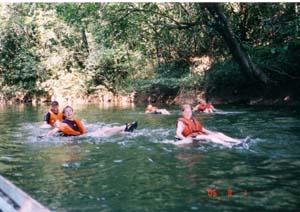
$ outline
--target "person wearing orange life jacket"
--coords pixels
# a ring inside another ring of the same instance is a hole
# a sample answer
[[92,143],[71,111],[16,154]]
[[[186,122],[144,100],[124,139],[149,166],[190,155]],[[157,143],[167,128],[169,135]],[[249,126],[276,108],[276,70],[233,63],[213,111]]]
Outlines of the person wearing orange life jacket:
[[212,113],[216,111],[216,110],[212,104],[210,103],[212,102],[208,102],[206,105],[206,107],[204,111],[204,112],[208,113]]
[[210,102],[206,103],[206,101],[202,100],[201,99],[198,103],[198,105],[196,105],[193,109],[193,111],[195,111],[207,113],[212,113],[216,111],[216,110],[212,104]]
[[225,135],[222,133],[210,131],[206,129],[202,126],[198,120],[192,117],[192,109],[190,105],[188,104],[184,104],[181,108],[182,113],[182,117],[177,120],[176,129],[176,137],[181,141],[177,141],[176,143],[181,144],[188,143],[192,142],[193,138],[197,139],[198,140],[209,140],[215,143],[221,144],[229,147],[233,145],[231,144],[237,144],[241,143],[241,141],[237,139],[235,139]]
[[63,113],[59,111],[59,103],[56,101],[52,101],[51,103],[51,107],[49,111],[45,114],[44,119],[44,123],[41,127],[41,128],[45,128],[54,127],[56,121],[62,121],[63,119]]
[[199,103],[195,108],[194,110],[201,112],[205,112],[204,111],[206,108],[206,104]]
[[165,109],[160,109],[151,105],[150,103],[146,108],[145,113],[148,114],[159,114],[168,115],[171,113]]
[[50,131],[44,136],[39,136],[41,137],[45,137],[51,136],[59,132],[66,136],[80,136],[78,135],[86,134],[90,136],[98,136],[109,135],[123,131],[131,132],[135,129],[137,128],[137,122],[134,122],[130,124],[126,124],[125,126],[106,128],[100,129],[94,132],[88,133],[87,133],[85,128],[81,121],[78,119],[74,117],[73,108],[69,106],[66,106],[63,110],[63,112],[65,119],[61,122],[56,123],[56,125],[54,129]]

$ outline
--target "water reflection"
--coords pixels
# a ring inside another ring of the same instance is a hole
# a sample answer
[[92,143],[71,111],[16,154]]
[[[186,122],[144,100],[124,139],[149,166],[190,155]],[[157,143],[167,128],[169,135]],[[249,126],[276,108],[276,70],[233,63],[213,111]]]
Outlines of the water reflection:
[[192,189],[194,188],[199,189],[200,187],[198,183],[197,185],[197,182],[201,177],[204,173],[199,173],[195,172],[195,170],[199,170],[199,167],[197,166],[201,166],[201,162],[205,156],[204,154],[198,153],[180,153],[176,155],[176,159],[177,159],[182,163],[185,165],[181,168],[184,168],[184,173],[178,175],[178,177],[180,177],[184,178],[183,180],[187,181],[188,185],[188,189]]

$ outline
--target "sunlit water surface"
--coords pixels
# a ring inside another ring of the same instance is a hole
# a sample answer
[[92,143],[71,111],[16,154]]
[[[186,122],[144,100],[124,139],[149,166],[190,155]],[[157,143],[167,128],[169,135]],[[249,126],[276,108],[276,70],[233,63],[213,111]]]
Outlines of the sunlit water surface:
[[129,121],[137,120],[140,127],[133,133],[121,133],[108,137],[54,137],[41,140],[36,137],[48,131],[39,128],[44,113],[48,107],[44,106],[35,107],[20,105],[0,106],[0,173],[51,210],[58,211],[173,211],[299,211],[300,199],[300,108],[260,107],[218,107],[222,110],[216,114],[194,114],[206,128],[222,132],[236,138],[251,138],[248,148],[243,147],[227,148],[209,143],[197,144],[181,147],[166,143],[174,140],[176,119],[181,115],[177,107],[168,108],[173,115],[168,116],[144,114],[144,105],[139,107],[104,107],[100,105],[75,106],[75,115],[85,123],[89,132],[104,127],[121,125]]

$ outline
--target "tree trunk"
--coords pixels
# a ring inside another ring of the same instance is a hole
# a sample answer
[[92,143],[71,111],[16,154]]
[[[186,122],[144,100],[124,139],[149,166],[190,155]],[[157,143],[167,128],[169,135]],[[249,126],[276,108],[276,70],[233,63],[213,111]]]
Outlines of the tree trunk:
[[226,16],[222,13],[217,3],[213,3],[209,4],[205,4],[205,7],[213,17],[215,21],[214,26],[214,27],[221,35],[224,39],[229,49],[232,54],[234,59],[239,65],[242,71],[245,71],[248,76],[258,78],[261,82],[265,83],[269,83],[269,79],[265,73],[258,67],[254,64],[248,54],[243,50],[239,41],[237,40],[233,31],[227,20]]
[[81,27],[81,33],[83,45],[83,49],[84,47],[88,53],[89,52],[89,48],[87,39],[84,27]]

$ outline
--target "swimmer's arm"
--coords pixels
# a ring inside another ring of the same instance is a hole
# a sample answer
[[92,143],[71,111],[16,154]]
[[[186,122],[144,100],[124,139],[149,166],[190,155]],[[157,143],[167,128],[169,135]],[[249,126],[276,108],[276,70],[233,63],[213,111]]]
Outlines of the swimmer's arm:
[[45,129],[53,128],[52,127],[52,126],[46,122],[42,122],[44,123],[40,126],[40,128]]
[[50,112],[47,112],[44,117],[44,124],[49,124],[50,126]]
[[46,136],[49,137],[47,136],[52,136],[58,132],[59,132],[59,128],[57,127],[55,127],[55,128],[48,132]]
[[51,128],[52,126],[50,124],[50,114],[48,111],[44,116],[43,124],[39,127],[42,128]]
[[56,120],[55,124],[54,122],[54,127],[59,128],[61,126],[62,122],[58,120]]
[[177,138],[181,140],[187,139],[185,138],[187,137],[183,136],[182,132],[183,132],[185,126],[184,125],[180,120],[177,124],[176,135]]
[[57,127],[53,128],[55,129],[50,130],[47,134],[40,136],[39,137],[39,138],[48,137],[52,136],[59,131],[59,128]]

